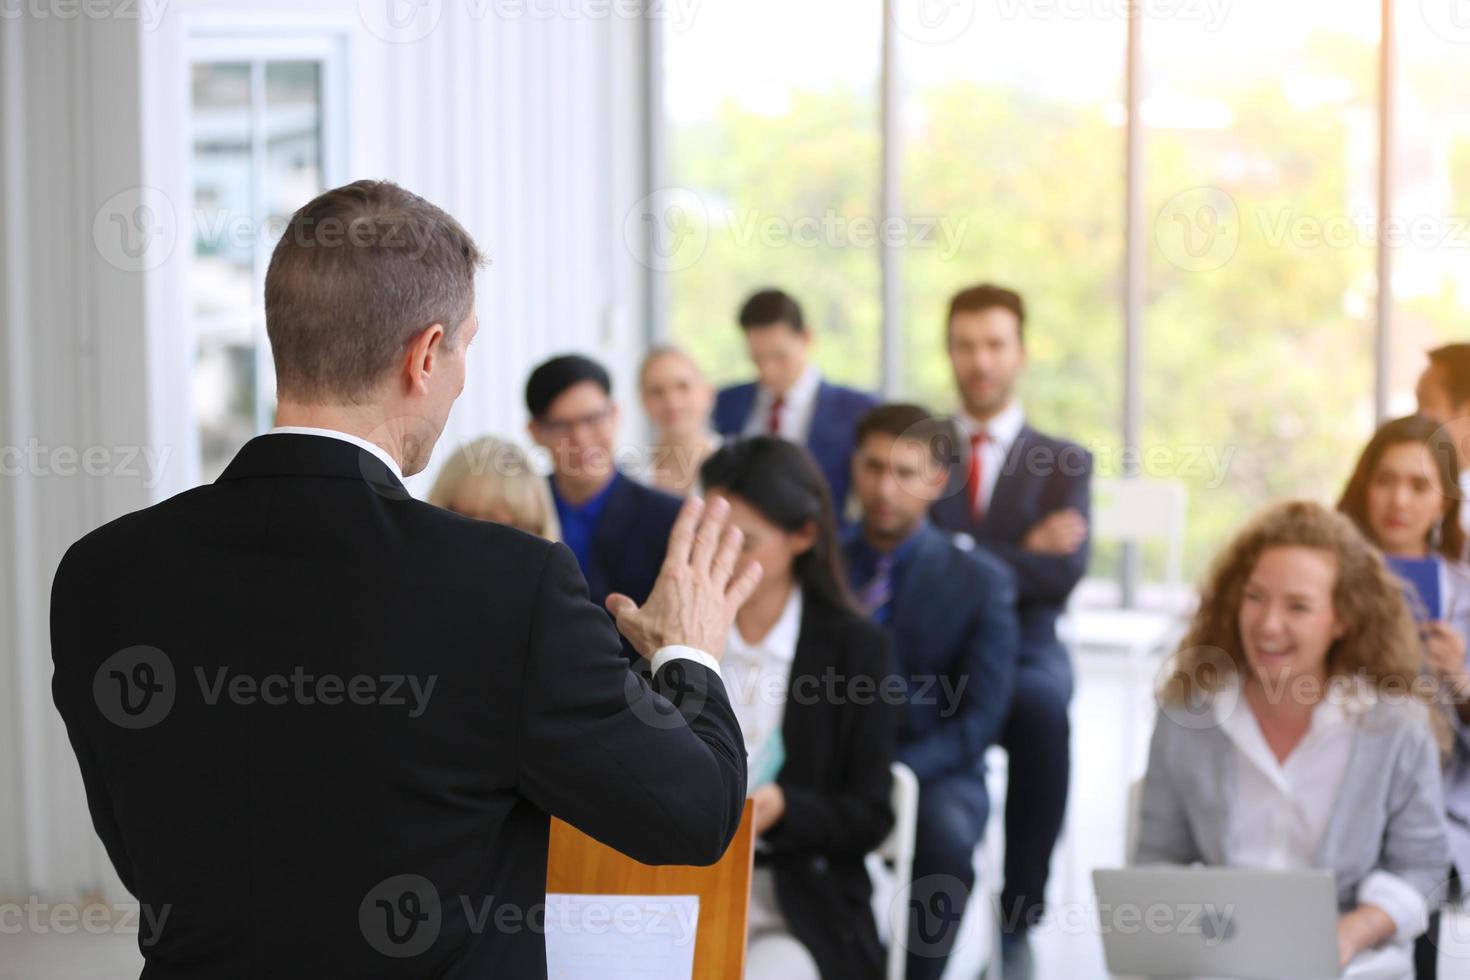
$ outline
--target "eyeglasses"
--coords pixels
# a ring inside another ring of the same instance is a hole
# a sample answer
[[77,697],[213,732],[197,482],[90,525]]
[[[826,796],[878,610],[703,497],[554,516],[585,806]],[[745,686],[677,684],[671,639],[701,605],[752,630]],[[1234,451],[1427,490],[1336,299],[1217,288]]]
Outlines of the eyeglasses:
[[536,421],[536,426],[548,435],[563,438],[570,436],[579,426],[586,426],[594,429],[600,427],[611,417],[612,411],[611,407],[606,407],[597,412],[571,419],[541,419]]

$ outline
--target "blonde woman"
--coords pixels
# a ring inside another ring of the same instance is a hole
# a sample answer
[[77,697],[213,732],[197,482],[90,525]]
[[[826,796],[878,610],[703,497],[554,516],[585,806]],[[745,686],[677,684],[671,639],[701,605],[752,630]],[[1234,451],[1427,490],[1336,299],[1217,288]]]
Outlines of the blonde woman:
[[514,443],[491,436],[485,436],[455,449],[438,474],[429,496],[429,502],[468,517],[514,526],[531,534],[553,541],[560,540],[560,527],[546,479],[537,474],[525,452]]
[[642,365],[639,378],[640,393],[644,409],[654,429],[654,440],[646,476],[651,486],[679,496],[697,492],[700,467],[722,444],[722,438],[710,429],[710,416],[716,394],[691,356],[674,346],[660,346],[649,352]]
[[1144,785],[1133,862],[1286,869],[1317,868],[1333,871],[1337,882],[1339,955],[1347,977],[1405,978],[1413,976],[1412,941],[1426,929],[1428,903],[1444,883],[1449,858],[1439,763],[1449,735],[1442,716],[1415,699],[1422,650],[1398,581],[1347,518],[1312,502],[1290,502],[1267,509],[1241,532],[1218,559],[1202,590],[1200,607],[1162,692]]

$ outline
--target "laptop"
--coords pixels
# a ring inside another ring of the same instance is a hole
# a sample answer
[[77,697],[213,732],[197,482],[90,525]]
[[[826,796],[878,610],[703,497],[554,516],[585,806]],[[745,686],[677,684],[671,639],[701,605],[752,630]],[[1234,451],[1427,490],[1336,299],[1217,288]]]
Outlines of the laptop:
[[1311,980],[1340,976],[1337,930],[1338,910],[1334,875],[1323,870],[1275,871],[1223,868],[1160,866],[1093,871],[1099,921],[1107,966],[1114,975],[1157,977],[1301,978]]

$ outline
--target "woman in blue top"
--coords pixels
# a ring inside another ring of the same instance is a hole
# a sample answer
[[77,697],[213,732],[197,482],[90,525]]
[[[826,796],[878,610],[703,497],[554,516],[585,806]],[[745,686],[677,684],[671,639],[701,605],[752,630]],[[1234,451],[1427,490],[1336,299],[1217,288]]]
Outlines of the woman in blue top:
[[[1466,662],[1467,641],[1470,637],[1470,568],[1460,560],[1465,538],[1459,519],[1460,501],[1457,454],[1448,433],[1435,422],[1421,415],[1391,420],[1379,428],[1365,448],[1338,506],[1391,561],[1421,562],[1433,571],[1438,593],[1438,609],[1417,608],[1429,671],[1439,680],[1444,706],[1455,733],[1453,748],[1446,764],[1444,786],[1453,868],[1462,881],[1470,877],[1470,676]],[[1436,916],[1415,954],[1419,978],[1434,976]]]

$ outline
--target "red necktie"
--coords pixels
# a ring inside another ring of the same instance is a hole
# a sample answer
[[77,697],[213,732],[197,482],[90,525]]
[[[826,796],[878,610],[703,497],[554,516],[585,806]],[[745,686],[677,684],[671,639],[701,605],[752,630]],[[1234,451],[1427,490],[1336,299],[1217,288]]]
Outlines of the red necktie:
[[971,435],[971,457],[967,485],[969,493],[970,515],[973,523],[979,523],[984,514],[982,487],[983,464],[982,459],[982,448],[988,440],[988,434],[983,431]]
[[784,396],[777,396],[771,404],[768,421],[768,431],[771,436],[781,436],[781,415],[784,405]]

